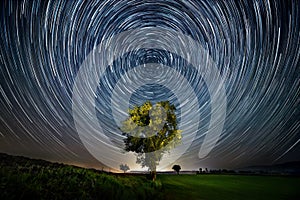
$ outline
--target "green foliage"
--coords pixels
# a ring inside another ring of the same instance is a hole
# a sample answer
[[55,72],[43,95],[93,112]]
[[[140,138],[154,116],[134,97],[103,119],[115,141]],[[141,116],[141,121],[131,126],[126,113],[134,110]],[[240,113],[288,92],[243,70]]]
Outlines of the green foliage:
[[43,161],[32,160],[17,157],[11,160],[5,159],[0,160],[1,167],[0,170],[0,199],[65,199],[63,200],[72,199],[161,199],[161,187],[153,186],[151,181],[148,181],[144,176],[123,176],[115,174],[110,174],[90,169],[86,169],[77,167]]
[[0,199],[62,199],[66,200],[71,199],[171,199],[228,199],[232,200],[237,199],[299,199],[300,195],[300,184],[299,177],[283,176],[265,176],[221,175],[204,174],[198,175],[183,175],[179,176],[171,175],[158,175],[158,179],[155,182],[149,181],[143,176],[138,175],[110,174],[91,169],[87,169],[39,160],[26,159],[21,157],[9,156],[0,153]]
[[125,151],[131,151],[137,153],[137,163],[143,167],[147,166],[150,171],[156,171],[156,167],[161,159],[164,153],[177,145],[181,142],[181,131],[177,129],[177,119],[175,113],[175,106],[166,101],[158,102],[154,107],[149,101],[140,106],[136,106],[132,109],[129,109],[129,116],[126,120],[122,122],[121,130],[126,137],[124,140],[125,146]]

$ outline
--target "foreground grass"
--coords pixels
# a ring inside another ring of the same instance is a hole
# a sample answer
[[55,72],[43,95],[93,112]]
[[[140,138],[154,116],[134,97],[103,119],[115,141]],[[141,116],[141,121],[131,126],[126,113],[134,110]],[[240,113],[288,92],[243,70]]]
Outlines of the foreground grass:
[[71,167],[61,167],[56,169],[50,169],[36,170],[27,172],[13,171],[1,167],[0,174],[1,179],[0,186],[0,199],[82,199],[161,199],[161,194],[159,191],[161,190],[161,186],[158,181],[155,185],[152,181],[146,179],[145,177],[131,176],[121,176],[110,174],[92,172],[92,170],[82,169],[78,169]]
[[0,154],[0,199],[6,200],[9,199],[65,199],[123,199],[162,199],[162,188],[160,182],[158,181],[154,183],[143,176],[122,175],[106,173],[91,169],[87,169],[39,160],[29,159],[22,157],[16,157]]
[[5,154],[0,154],[0,199],[62,199],[66,200],[71,199],[140,199],[182,199],[186,200],[191,199],[219,199],[223,200],[246,199],[300,199],[300,178],[290,177],[266,176],[219,175],[167,175],[169,174],[158,175],[157,181],[153,182],[149,180],[143,175],[113,174],[102,172],[95,170],[82,168],[39,160],[30,159],[22,157],[9,156]]
[[269,199],[275,200],[278,199],[300,199],[300,178],[289,177],[257,176],[229,175],[178,175],[180,176],[172,175],[160,175],[158,178],[160,179],[164,190],[164,199],[186,199],[184,200],[193,199],[217,199],[227,200],[239,199],[248,200]]

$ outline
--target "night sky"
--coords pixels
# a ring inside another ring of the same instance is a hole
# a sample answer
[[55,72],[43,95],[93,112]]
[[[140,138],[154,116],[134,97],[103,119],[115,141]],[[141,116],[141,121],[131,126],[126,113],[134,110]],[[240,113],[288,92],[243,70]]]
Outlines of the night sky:
[[124,137],[119,128],[122,121],[127,117],[126,110],[149,100],[153,103],[167,100],[176,106],[179,126],[182,131],[182,144],[163,156],[159,170],[170,170],[171,164],[180,164],[183,170],[202,167],[217,168],[237,168],[250,165],[273,164],[300,160],[300,1],[294,0],[189,1],[170,0],[94,1],[18,1],[1,1],[0,46],[0,152],[90,167],[117,169],[121,163],[127,163],[131,169],[139,169],[133,154],[126,153],[122,150]]

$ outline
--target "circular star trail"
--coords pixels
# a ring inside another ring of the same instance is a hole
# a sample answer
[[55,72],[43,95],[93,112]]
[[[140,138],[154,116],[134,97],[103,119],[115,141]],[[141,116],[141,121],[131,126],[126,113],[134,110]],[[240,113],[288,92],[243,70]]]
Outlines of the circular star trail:
[[[257,0],[227,1],[156,1],[152,0],[138,1],[91,1],[1,1],[0,42],[0,151],[10,153],[87,166],[100,166],[97,160],[115,160],[109,152],[104,152],[101,159],[97,158],[86,145],[95,141],[87,142],[82,139],[89,134],[88,130],[97,130],[95,137],[114,153],[122,149],[122,137],[118,128],[125,115],[124,110],[135,105],[139,105],[148,100],[154,103],[163,100],[168,100],[176,106],[180,124],[183,129],[183,144],[180,154],[165,155],[166,158],[180,164],[187,169],[197,169],[201,166],[216,167],[238,167],[248,165],[277,163],[293,160],[300,160],[300,63],[300,4],[298,0],[278,1]],[[86,135],[79,132],[77,121],[89,124]],[[207,155],[199,153],[201,147],[207,150]],[[134,165],[134,161],[129,161],[130,169]],[[80,109],[79,113],[74,112],[74,107]],[[117,39],[123,37],[124,41]]]

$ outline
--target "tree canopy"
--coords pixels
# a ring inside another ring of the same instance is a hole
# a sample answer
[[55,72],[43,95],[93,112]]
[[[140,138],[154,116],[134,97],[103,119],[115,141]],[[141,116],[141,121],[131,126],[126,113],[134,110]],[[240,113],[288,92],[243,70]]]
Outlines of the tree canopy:
[[124,171],[124,173],[129,170],[130,170],[129,166],[126,164],[121,164],[120,166],[120,170]]
[[178,175],[180,170],[181,170],[181,166],[179,165],[174,165],[172,168],[173,170],[177,172]]
[[129,116],[127,119],[122,122],[121,130],[126,138],[124,139],[125,147],[125,151],[131,151],[137,153],[137,163],[143,167],[147,167],[154,175],[155,180],[156,168],[164,153],[177,145],[181,142],[181,131],[177,129],[177,119],[175,113],[176,108],[167,101],[158,102],[153,106],[151,102],[148,101],[141,105],[128,110]]

